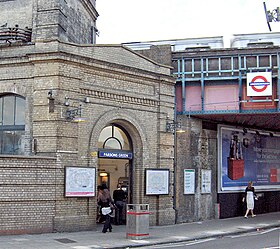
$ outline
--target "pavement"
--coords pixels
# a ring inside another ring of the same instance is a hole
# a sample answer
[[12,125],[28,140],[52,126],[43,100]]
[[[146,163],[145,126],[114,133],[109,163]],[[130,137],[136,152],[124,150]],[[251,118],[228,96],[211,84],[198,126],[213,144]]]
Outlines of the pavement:
[[126,225],[116,226],[113,225],[113,232],[101,233],[103,225],[97,225],[96,229],[91,231],[64,233],[53,233],[30,235],[18,235],[0,236],[0,249],[81,249],[112,248],[145,248],[145,246],[150,246],[169,243],[184,242],[203,239],[233,235],[256,231],[260,231],[272,228],[280,228],[280,212],[274,213],[260,214],[253,218],[249,216],[248,220],[243,217],[239,217],[224,219],[216,219],[197,222],[180,224],[165,226],[153,226],[149,228],[149,237],[135,240],[126,238]]

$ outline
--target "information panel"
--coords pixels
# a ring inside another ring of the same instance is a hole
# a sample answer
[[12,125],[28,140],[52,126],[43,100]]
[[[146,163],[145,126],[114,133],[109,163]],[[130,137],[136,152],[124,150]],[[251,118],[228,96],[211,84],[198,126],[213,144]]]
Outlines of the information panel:
[[203,169],[201,171],[201,193],[211,193],[211,170]]
[[169,170],[167,169],[146,169],[146,195],[164,195],[169,193]]
[[65,196],[68,197],[91,197],[95,196],[95,184],[96,170],[95,168],[81,167],[66,167],[65,170]]
[[195,170],[193,169],[184,169],[184,194],[194,194],[195,192]]

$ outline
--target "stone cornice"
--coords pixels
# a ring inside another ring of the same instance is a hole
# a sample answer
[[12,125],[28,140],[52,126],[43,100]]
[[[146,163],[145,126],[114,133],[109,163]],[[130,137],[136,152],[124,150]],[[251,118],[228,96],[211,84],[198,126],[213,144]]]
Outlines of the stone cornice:
[[159,105],[159,101],[151,99],[148,99],[144,97],[140,98],[141,97],[130,96],[123,94],[112,93],[108,92],[95,90],[87,89],[83,88],[85,89],[81,89],[81,93],[85,95],[90,97],[91,96],[95,98],[101,99],[105,99],[119,102],[139,105],[143,105],[152,107],[156,107]]

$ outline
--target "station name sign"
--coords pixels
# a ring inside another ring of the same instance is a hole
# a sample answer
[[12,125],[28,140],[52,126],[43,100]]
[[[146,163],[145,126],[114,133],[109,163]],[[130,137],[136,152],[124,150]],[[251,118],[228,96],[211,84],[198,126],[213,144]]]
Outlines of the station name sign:
[[272,94],[272,73],[270,72],[255,72],[251,73],[248,73],[247,76],[247,96],[271,96]]
[[107,158],[124,159],[132,159],[132,152],[124,152],[108,151],[99,151],[98,155],[100,159],[101,158]]

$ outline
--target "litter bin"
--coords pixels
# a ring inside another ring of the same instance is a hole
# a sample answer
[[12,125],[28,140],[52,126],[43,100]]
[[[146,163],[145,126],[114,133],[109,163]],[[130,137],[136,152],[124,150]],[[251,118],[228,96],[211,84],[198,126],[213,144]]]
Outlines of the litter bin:
[[133,239],[141,239],[149,237],[149,204],[128,204],[127,207],[127,211],[126,232],[126,238]]

